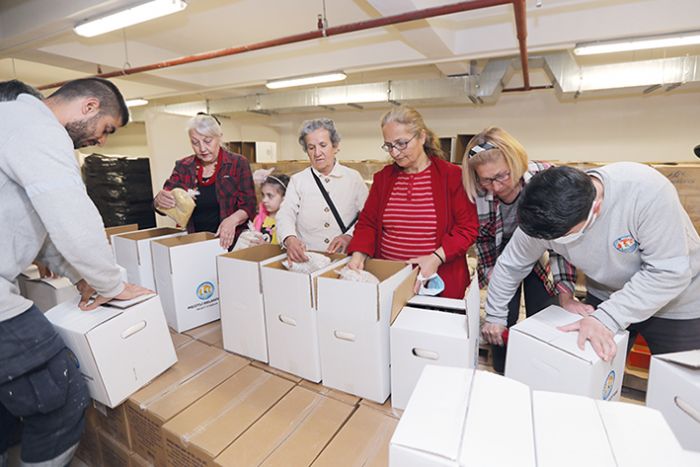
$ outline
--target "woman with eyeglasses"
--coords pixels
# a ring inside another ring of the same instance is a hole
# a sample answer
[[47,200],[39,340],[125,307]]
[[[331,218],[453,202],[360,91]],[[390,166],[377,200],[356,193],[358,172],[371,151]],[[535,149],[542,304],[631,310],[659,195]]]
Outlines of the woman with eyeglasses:
[[469,275],[466,260],[466,252],[476,239],[478,224],[475,206],[468,199],[462,185],[460,168],[445,161],[436,135],[426,126],[420,113],[414,109],[401,106],[388,111],[380,121],[384,142],[382,147],[395,161],[376,174],[366,203],[360,215],[354,235],[348,249],[352,256],[349,268],[362,270],[368,257],[410,262],[419,268],[419,280],[416,284],[416,290],[436,273],[444,283],[444,289],[439,296],[462,299],[469,284]]
[[[519,225],[516,213],[522,189],[536,173],[552,166],[546,163],[530,161],[522,145],[502,128],[490,127],[475,136],[468,143],[462,164],[464,187],[470,200],[476,203],[479,220],[479,233],[476,241],[480,287],[487,286],[497,259]],[[509,303],[507,323],[508,328],[517,322],[520,308],[521,294],[524,294],[526,313],[528,317],[555,302],[558,295],[560,305],[572,312],[586,314],[594,311],[591,307],[575,300],[573,296],[575,284],[575,268],[562,257],[550,251],[548,263],[542,259],[537,262]],[[504,372],[506,347],[493,345],[492,352],[494,369],[500,373]],[[549,278],[551,272],[553,281]]]
[[249,163],[245,157],[225,151],[221,145],[223,135],[220,124],[215,117],[205,114],[199,114],[188,121],[187,131],[194,154],[177,161],[171,175],[154,199],[155,210],[173,208],[176,204],[175,198],[171,192],[175,187],[197,190],[196,206],[186,227],[189,233],[207,231],[214,233],[219,237],[222,248],[230,249],[248,220],[255,218],[256,208],[256,196]]

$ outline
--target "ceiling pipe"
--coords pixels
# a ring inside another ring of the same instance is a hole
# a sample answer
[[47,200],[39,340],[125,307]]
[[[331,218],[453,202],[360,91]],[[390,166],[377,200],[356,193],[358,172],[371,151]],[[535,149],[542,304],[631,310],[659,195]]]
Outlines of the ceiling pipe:
[[523,87],[526,91],[530,89],[529,68],[527,47],[526,43],[527,35],[526,12],[525,7],[526,7],[525,0],[513,0],[513,5],[515,12],[515,17],[517,37],[519,44],[521,65],[523,77]]
[[[109,78],[125,76],[187,64],[236,55],[252,51],[259,50],[321,38],[393,25],[445,15],[509,4],[513,4],[515,11],[515,17],[525,86],[529,88],[529,79],[527,63],[527,57],[525,15],[525,0],[472,0],[457,3],[424,9],[326,28],[322,27],[317,30],[237,47],[228,48],[187,56],[143,66],[126,68],[120,70],[92,75],[92,77]],[[40,90],[44,90],[59,87],[71,80],[67,80],[36,87]]]

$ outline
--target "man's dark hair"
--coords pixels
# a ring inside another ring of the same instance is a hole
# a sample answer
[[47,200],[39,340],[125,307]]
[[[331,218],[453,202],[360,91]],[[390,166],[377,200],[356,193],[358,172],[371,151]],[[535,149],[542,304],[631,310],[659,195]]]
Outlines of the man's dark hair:
[[106,114],[117,117],[120,117],[122,125],[126,125],[129,120],[129,112],[125,102],[124,98],[118,88],[111,82],[105,79],[99,78],[85,78],[71,81],[62,86],[50,96],[51,99],[70,100],[83,97],[93,97],[98,99],[100,103],[100,115]]
[[595,199],[596,191],[590,176],[580,170],[569,167],[555,167],[540,172],[534,176],[526,186],[521,195],[522,199],[518,207],[519,226],[526,234],[532,237],[550,240],[564,236],[575,226],[581,222],[586,220]]
[[29,94],[41,100],[44,99],[43,95],[35,88],[19,80],[14,79],[8,81],[0,82],[0,101],[12,101],[17,99],[20,94]]

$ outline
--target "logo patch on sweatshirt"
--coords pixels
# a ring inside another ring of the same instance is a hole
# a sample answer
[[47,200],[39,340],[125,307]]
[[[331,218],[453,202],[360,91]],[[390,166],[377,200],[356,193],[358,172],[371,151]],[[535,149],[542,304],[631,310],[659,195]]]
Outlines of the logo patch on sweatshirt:
[[619,251],[623,253],[631,253],[637,250],[639,244],[631,235],[627,234],[620,237],[616,239],[613,243],[614,248]]

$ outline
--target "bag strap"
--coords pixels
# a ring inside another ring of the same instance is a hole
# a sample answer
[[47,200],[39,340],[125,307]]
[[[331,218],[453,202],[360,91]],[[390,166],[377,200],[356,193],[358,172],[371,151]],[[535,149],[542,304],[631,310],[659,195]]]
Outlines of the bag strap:
[[312,175],[318,187],[333,215],[341,230],[341,233],[344,234],[358,221],[359,213],[358,213],[350,224],[346,227],[338,211],[329,194],[323,185],[320,179],[315,173],[313,169],[310,169]]

